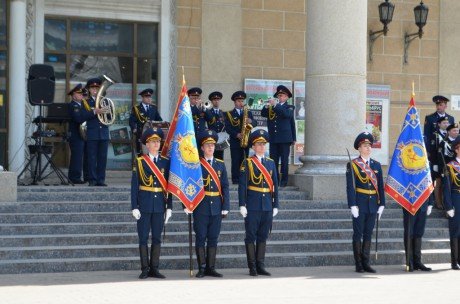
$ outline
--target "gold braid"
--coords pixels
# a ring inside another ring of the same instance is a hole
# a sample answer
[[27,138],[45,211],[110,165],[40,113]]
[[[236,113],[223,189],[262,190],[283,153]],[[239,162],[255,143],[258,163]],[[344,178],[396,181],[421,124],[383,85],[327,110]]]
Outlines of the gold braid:
[[237,120],[233,119],[232,115],[231,115],[230,111],[226,113],[228,114],[227,115],[230,122],[232,126],[237,127],[235,126],[239,126],[240,122],[240,121],[238,118]]
[[137,157],[137,161],[139,176],[143,185],[149,187],[153,186],[153,177],[152,175],[148,176],[145,173],[142,163],[142,159],[140,156],[138,159]]
[[458,178],[457,178],[455,170],[453,167],[454,166],[448,165],[450,172],[452,182],[458,187],[460,187],[460,179]]
[[211,177],[209,174],[207,177],[203,179],[203,186],[206,187],[210,185]]
[[355,176],[359,179],[361,183],[365,183],[365,184],[369,182],[369,177],[365,172],[364,175],[366,177],[363,177],[360,173],[357,165],[353,162],[352,165],[353,165],[353,169],[355,173]]
[[139,110],[137,106],[134,106],[133,109],[134,114],[135,112],[136,117],[140,123],[141,122],[143,125],[148,120]]
[[259,176],[256,176],[254,171],[253,164],[251,159],[247,159],[248,169],[250,173],[250,177],[253,184],[258,185],[262,183],[263,179],[263,175],[261,172]]
[[91,108],[88,103],[86,99],[84,99],[83,98],[82,103],[86,111],[90,112],[91,110]]

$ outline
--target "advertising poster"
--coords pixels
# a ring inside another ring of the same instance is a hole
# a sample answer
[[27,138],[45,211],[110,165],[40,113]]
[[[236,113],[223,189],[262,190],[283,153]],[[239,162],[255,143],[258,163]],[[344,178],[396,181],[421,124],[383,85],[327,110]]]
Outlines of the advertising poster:
[[296,165],[301,165],[300,156],[304,155],[304,149],[305,115],[305,101],[306,97],[305,90],[305,81],[294,81],[294,90],[293,95],[295,107],[296,131],[296,138],[297,140],[293,150],[293,159],[294,157],[293,163]]
[[389,165],[389,118],[390,86],[384,85],[376,85],[368,84],[367,87],[366,114],[366,122],[365,126],[366,130],[374,135],[373,153],[373,157],[383,165]]

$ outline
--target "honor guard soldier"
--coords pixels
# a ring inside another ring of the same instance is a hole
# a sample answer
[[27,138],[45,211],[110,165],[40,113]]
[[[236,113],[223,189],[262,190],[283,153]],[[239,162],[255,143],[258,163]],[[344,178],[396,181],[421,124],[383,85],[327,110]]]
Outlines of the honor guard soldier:
[[[249,132],[255,125],[253,121],[253,116],[250,110],[244,104],[246,97],[246,93],[243,91],[237,91],[232,94],[231,98],[234,103],[234,109],[226,113],[225,128],[230,137],[231,167],[231,178],[233,184],[238,184],[240,174],[239,170],[242,162],[249,153],[249,145],[246,147],[242,147],[241,142],[244,136],[243,132]],[[245,115],[247,116],[245,122],[244,119]]]
[[375,273],[376,271],[370,267],[370,260],[371,238],[377,216],[381,217],[385,204],[385,198],[382,169],[380,163],[370,158],[374,138],[369,132],[359,133],[354,143],[354,147],[361,155],[347,164],[346,179],[348,205],[351,210],[353,225],[353,250],[356,268],[356,272],[368,272]]
[[[205,116],[206,120],[209,130],[213,130],[217,133],[223,132],[225,128],[223,112],[219,108],[221,100],[223,96],[221,92],[216,91],[209,94],[208,98],[212,104],[212,108],[205,111]],[[214,157],[224,160],[224,150],[215,150]]]
[[[141,267],[140,279],[144,279],[148,277],[165,278],[159,271],[159,261],[161,245],[161,233],[165,224],[167,223],[172,215],[172,198],[167,193],[167,183],[169,175],[169,169],[170,163],[168,159],[161,156],[159,153],[163,132],[160,128],[154,128],[145,130],[142,136],[142,143],[146,145],[148,152],[135,160],[135,164],[133,168],[131,187],[131,199],[132,215],[137,221]],[[150,256],[150,262],[148,252],[148,239],[150,231],[152,236],[152,242]]]
[[201,89],[197,87],[193,87],[188,90],[187,93],[189,97],[190,102],[193,121],[194,124],[195,134],[198,134],[206,129],[206,125],[205,112],[202,105],[201,98],[202,91]]
[[141,103],[133,107],[132,112],[129,119],[129,124],[132,132],[135,136],[136,140],[136,151],[140,157],[142,153],[142,148],[141,141],[142,133],[144,125],[147,121],[162,121],[161,117],[156,106],[152,105],[152,101],[153,89],[148,88],[144,90],[139,93],[142,99]]
[[[222,160],[213,157],[213,155],[218,136],[214,130],[206,130],[198,135],[198,142],[200,143],[203,156],[200,160],[201,163],[205,196],[193,212],[193,224],[196,240],[195,246],[199,272],[196,275],[197,279],[205,276],[222,277],[222,274],[216,272],[215,268],[217,245],[221,227],[222,218],[227,216],[230,208],[229,186],[225,164]],[[205,244],[207,244],[206,257],[205,256]],[[186,208],[186,214],[190,213]]]
[[443,178],[443,185],[445,209],[446,209],[449,221],[449,230],[451,254],[451,268],[455,270],[460,270],[460,257],[459,253],[460,233],[460,137],[457,137],[451,144],[455,154],[455,158],[447,164],[447,173]]
[[453,147],[452,144],[459,134],[459,127],[458,123],[453,123],[448,126],[446,130],[447,130],[447,135],[444,141],[443,148],[443,152],[444,158],[446,162],[447,163],[454,159],[455,159],[455,152]]
[[238,189],[240,212],[244,219],[245,225],[245,241],[247,260],[250,276],[265,275],[271,275],[265,269],[265,262],[266,243],[272,224],[273,218],[277,215],[279,206],[278,195],[278,182],[275,163],[272,159],[265,157],[266,144],[268,141],[268,133],[264,130],[260,129],[253,132],[250,137],[249,141],[255,153],[254,156],[246,158],[241,165]]
[[279,164],[279,160],[281,159],[281,170],[278,170],[278,165],[277,166],[278,177],[280,181],[280,187],[286,187],[288,182],[290,146],[294,144],[296,140],[296,131],[294,117],[294,111],[295,107],[288,104],[287,100],[292,97],[292,94],[288,88],[279,84],[273,98],[277,98],[279,102],[274,99],[270,99],[268,104],[264,106],[261,112],[261,116],[267,118],[267,125],[270,138],[270,157],[274,160],[275,164]]
[[93,116],[92,112],[89,112],[82,109],[83,91],[82,85],[78,83],[68,94],[73,98],[69,105],[69,112],[71,119],[69,126],[70,137],[69,140],[69,145],[71,153],[68,174],[69,180],[74,184],[81,184],[85,183],[82,179],[82,172],[84,161],[84,156],[85,142],[80,133],[80,125]]
[[449,125],[449,120],[447,116],[439,118],[437,122],[437,127],[431,138],[427,147],[427,153],[428,151],[431,172],[431,176],[435,186],[432,196],[431,201],[435,200],[435,206],[439,209],[443,209],[442,186],[442,177],[444,170],[444,165],[447,164],[446,160],[444,157],[443,151],[445,143],[447,136],[447,128]]
[[107,113],[107,109],[95,108],[96,101],[95,100],[101,84],[101,79],[97,78],[92,78],[87,81],[87,86],[89,93],[89,98],[87,101],[83,100],[83,108],[88,112],[92,112],[93,114],[87,121],[87,143],[86,141],[89,180],[89,186],[107,186],[105,183],[107,156],[109,140],[109,129],[107,125],[102,124],[99,120],[97,115]]
[[432,98],[432,100],[436,105],[436,112],[426,116],[424,124],[424,130],[423,135],[424,133],[425,146],[428,147],[429,145],[429,141],[432,137],[433,134],[436,130],[438,120],[442,117],[448,117],[449,124],[454,124],[454,117],[446,113],[445,111],[447,107],[447,103],[449,99],[441,95],[437,95]]

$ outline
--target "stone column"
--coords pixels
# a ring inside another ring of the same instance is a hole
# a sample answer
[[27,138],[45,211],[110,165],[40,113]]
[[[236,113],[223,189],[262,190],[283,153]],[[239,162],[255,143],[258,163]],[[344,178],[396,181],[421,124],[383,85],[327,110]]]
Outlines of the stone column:
[[353,153],[353,143],[355,136],[365,128],[366,72],[367,21],[367,0],[327,0],[323,1],[307,0],[306,61],[306,107],[305,130],[305,155],[300,158],[304,165],[297,170],[294,179],[296,185],[306,190],[312,199],[332,199],[345,198],[345,165],[348,160],[346,153],[346,147]]
[[22,171],[27,145],[22,145],[25,141],[25,117],[26,87],[26,0],[12,0],[10,4],[9,45],[10,52],[9,61],[9,124],[8,147],[9,167],[10,171]]

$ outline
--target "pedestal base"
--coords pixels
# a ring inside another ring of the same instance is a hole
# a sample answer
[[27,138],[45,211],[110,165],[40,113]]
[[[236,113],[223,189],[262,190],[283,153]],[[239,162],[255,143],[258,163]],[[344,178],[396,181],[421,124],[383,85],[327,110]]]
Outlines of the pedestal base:
[[299,190],[307,193],[307,198],[313,200],[346,200],[346,178],[345,174],[331,175],[313,175],[299,174],[295,174],[290,176],[293,181],[293,185],[299,188]]
[[0,203],[5,202],[17,202],[17,176],[16,172],[0,172],[0,185],[2,185],[2,187],[0,187]]

